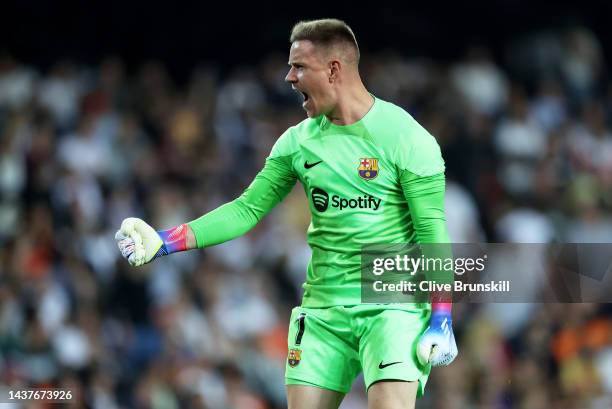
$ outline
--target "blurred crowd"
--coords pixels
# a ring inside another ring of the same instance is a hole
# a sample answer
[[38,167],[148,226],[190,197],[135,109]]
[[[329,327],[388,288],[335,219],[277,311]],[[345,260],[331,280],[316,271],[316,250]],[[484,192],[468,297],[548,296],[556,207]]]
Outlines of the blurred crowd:
[[[172,255],[140,269],[130,268],[120,255],[113,237],[123,218],[136,215],[161,230],[188,221],[238,196],[261,167],[277,137],[305,117],[300,98],[284,81],[287,55],[266,54],[258,64],[222,71],[215,65],[196,66],[190,78],[174,79],[160,60],[128,68],[120,57],[108,57],[93,67],[65,59],[44,71],[4,54],[0,56],[0,384],[13,387],[38,386],[70,388],[78,397],[70,407],[175,409],[182,408],[235,409],[283,408],[285,403],[283,380],[290,309],[299,303],[310,251],[304,239],[310,216],[301,186],[246,236],[212,248]],[[612,80],[598,39],[588,29],[576,27],[535,33],[515,40],[494,56],[484,45],[471,44],[461,60],[441,63],[425,58],[405,58],[403,49],[363,55],[361,69],[367,88],[376,96],[404,107],[438,139],[446,162],[448,178],[446,204],[449,229],[454,242],[612,242]],[[612,307],[600,304],[459,304],[454,313],[460,356],[450,367],[434,370],[419,407],[453,409],[476,408],[612,408]],[[346,409],[366,408],[362,379],[341,406]]]

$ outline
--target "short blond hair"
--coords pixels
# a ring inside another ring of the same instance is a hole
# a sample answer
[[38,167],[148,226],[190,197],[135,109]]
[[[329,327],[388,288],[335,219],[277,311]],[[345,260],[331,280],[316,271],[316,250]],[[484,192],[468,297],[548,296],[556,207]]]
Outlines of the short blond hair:
[[360,57],[359,48],[354,34],[350,27],[342,20],[334,19],[317,19],[319,20],[301,21],[293,26],[290,37],[290,42],[305,40],[309,40],[316,46],[322,46],[328,48],[339,46],[343,48],[348,47],[353,51],[353,63],[358,64]]

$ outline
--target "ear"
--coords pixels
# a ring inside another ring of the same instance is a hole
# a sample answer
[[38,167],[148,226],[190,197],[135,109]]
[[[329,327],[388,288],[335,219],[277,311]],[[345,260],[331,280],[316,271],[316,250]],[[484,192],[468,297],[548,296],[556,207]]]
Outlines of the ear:
[[342,69],[340,61],[336,60],[333,60],[329,62],[329,83],[332,83],[336,81],[340,73],[341,67]]

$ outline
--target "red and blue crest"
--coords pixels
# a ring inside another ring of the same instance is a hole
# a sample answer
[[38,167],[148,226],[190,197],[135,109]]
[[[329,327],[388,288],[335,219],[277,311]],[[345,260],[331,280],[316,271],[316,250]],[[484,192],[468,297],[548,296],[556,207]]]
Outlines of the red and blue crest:
[[301,350],[299,349],[291,349],[289,350],[288,359],[288,363],[290,367],[295,367],[300,363],[301,359]]
[[360,158],[358,170],[358,173],[360,177],[366,180],[371,180],[377,177],[379,172],[378,159],[376,158]]

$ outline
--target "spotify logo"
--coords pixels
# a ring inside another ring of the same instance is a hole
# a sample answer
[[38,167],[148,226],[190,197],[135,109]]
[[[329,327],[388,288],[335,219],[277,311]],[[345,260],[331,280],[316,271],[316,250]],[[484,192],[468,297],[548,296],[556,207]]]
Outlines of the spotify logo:
[[329,202],[329,197],[328,193],[323,190],[319,188],[312,188],[311,196],[315,209],[320,212],[323,212],[327,210]]
[[[380,207],[383,200],[367,194],[360,196],[351,198],[347,198],[334,194],[331,197],[331,208],[342,210],[351,209],[369,209],[376,212]],[[330,204],[330,198],[328,193],[322,189],[314,187],[311,192],[311,196],[313,204],[316,210],[322,213],[325,212]]]

